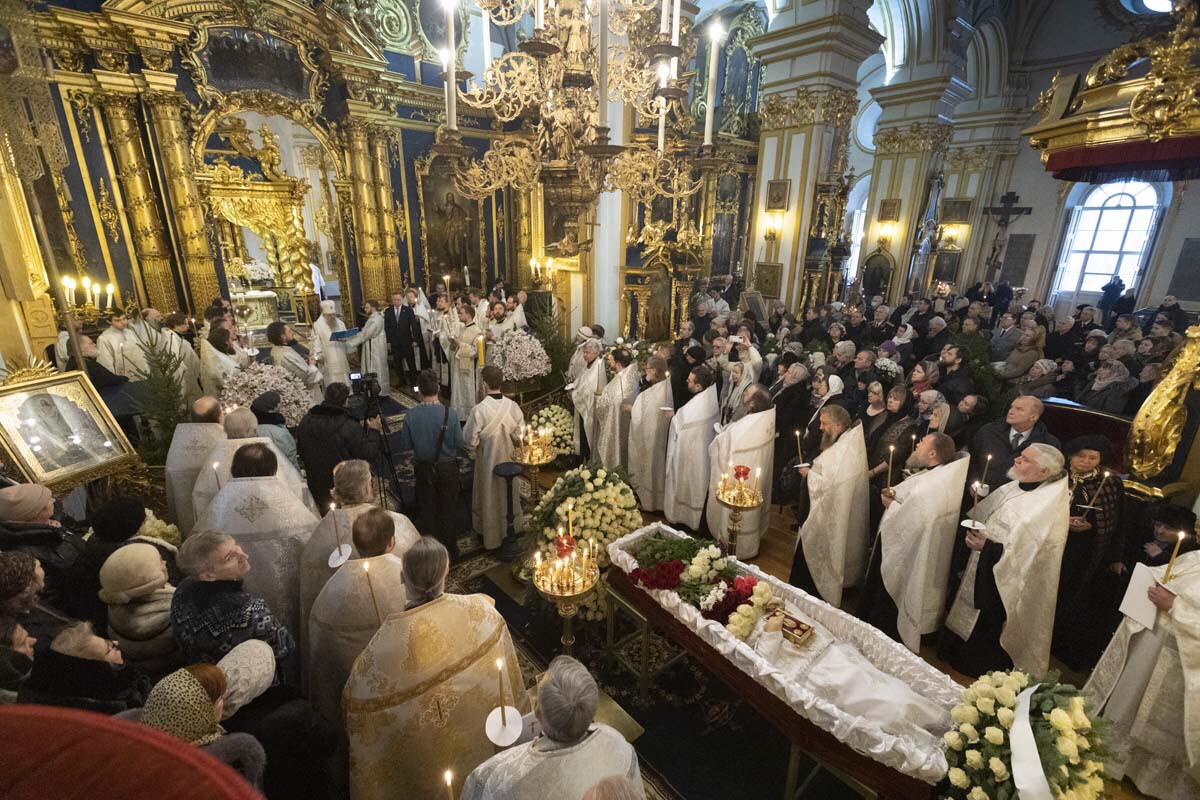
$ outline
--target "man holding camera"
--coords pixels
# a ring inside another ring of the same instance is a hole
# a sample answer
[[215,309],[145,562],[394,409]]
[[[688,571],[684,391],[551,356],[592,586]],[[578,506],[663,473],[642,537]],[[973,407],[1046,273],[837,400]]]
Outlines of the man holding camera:
[[347,406],[351,390],[345,383],[333,383],[325,388],[323,403],[313,407],[300,422],[295,439],[299,454],[305,465],[308,487],[315,503],[323,514],[329,507],[334,468],[344,460],[361,459],[375,466],[380,452],[382,423],[376,406],[376,413],[368,418],[365,425],[354,417]]

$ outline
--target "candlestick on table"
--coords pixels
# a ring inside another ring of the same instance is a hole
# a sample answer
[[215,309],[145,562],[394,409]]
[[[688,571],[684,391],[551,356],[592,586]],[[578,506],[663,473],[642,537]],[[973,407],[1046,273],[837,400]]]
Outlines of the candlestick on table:
[[369,572],[369,561],[364,561],[363,564],[364,573],[366,576],[371,597],[379,625],[382,625],[382,617],[377,602],[376,595],[373,588],[373,584]]
[[1178,534],[1177,540],[1165,572],[1163,583],[1165,584],[1170,581],[1172,574],[1174,564],[1182,543],[1186,535],[1185,531],[1180,530]]

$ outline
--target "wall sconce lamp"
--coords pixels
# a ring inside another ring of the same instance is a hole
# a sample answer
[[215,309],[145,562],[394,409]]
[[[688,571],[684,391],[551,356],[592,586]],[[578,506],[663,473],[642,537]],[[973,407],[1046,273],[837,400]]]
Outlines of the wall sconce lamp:
[[965,225],[960,223],[950,223],[943,226],[942,237],[942,242],[949,245],[955,245],[958,238],[965,235]]
[[783,224],[783,212],[779,211],[773,211],[766,214],[764,225],[764,239],[768,242],[773,242],[777,241],[781,233]]
[[878,224],[878,237],[877,242],[879,250],[889,250],[892,238],[895,228],[895,223],[891,221],[883,221]]

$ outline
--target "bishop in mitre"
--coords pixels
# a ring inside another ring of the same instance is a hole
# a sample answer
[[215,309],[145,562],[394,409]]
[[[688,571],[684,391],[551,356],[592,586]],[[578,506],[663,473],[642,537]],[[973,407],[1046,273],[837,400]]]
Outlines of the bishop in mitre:
[[582,347],[584,366],[573,386],[569,386],[574,410],[574,451],[584,459],[588,460],[597,441],[596,408],[607,382],[607,375],[603,361],[600,357],[601,345],[598,340],[591,339],[584,343]]
[[1062,452],[1050,445],[1035,443],[1019,453],[1007,475],[1010,480],[979,502],[974,517],[985,526],[981,531],[968,530],[964,541],[970,553],[946,620],[939,655],[960,671],[971,676],[1012,667],[1040,676],[1048,670],[1061,560],[1068,534],[1070,496]]
[[196,517],[192,501],[192,491],[198,475],[203,468],[211,469],[211,462],[208,457],[216,443],[227,438],[222,424],[224,413],[217,398],[207,397],[198,398],[192,405],[190,421],[178,424],[175,428],[165,461],[165,486],[168,517],[175,522],[182,536],[186,538],[194,528]]
[[961,518],[961,501],[968,472],[969,458],[956,452],[953,440],[945,434],[934,432],[925,436],[904,464],[909,476],[893,485],[894,496],[883,492],[882,503],[885,508],[872,552],[858,613],[861,618],[901,641],[914,653],[919,652],[921,636],[934,633],[941,627],[952,556]]
[[325,300],[320,303],[321,316],[313,323],[312,353],[320,369],[325,387],[335,383],[350,385],[349,375],[350,371],[345,342],[332,340],[332,334],[346,331],[345,323],[336,315],[336,303],[331,300]]
[[480,322],[475,319],[475,307],[465,303],[459,307],[458,316],[460,325],[456,337],[451,343],[452,360],[451,377],[451,404],[462,421],[468,419],[477,401],[478,383],[478,365],[479,349],[484,347],[483,332]]
[[678,412],[660,411],[662,415],[670,420],[665,476],[664,515],[671,522],[683,524],[694,530],[700,527],[709,486],[710,463],[708,456],[709,446],[716,435],[715,426],[719,418],[719,407],[713,372],[707,367],[701,365],[693,368],[687,378],[686,388],[691,396]]
[[363,374],[375,373],[380,387],[380,395],[385,397],[390,395],[390,378],[388,362],[388,345],[383,314],[379,313],[380,305],[379,300],[366,300],[363,305],[362,309],[367,318],[358,333],[346,340],[344,344],[346,348],[360,347],[360,368]]
[[800,528],[790,579],[791,583],[837,607],[841,606],[843,589],[859,585],[866,570],[868,542],[868,501],[867,454],[861,425],[853,424],[847,411],[842,406],[825,406],[819,411],[820,451],[810,466],[799,470],[806,483],[809,512]]
[[1104,776],[1117,781],[1127,776],[1141,792],[1162,800],[1192,800],[1200,796],[1200,551],[1179,553],[1167,578],[1165,566],[1151,568],[1157,583],[1146,591],[1149,600],[1156,608],[1154,627],[1149,629],[1126,617],[1083,688],[1091,711],[1100,713],[1112,725],[1106,739],[1111,753],[1104,760]]
[[716,496],[721,474],[730,471],[729,465],[749,467],[751,479],[763,495],[763,501],[758,507],[742,514],[735,555],[740,559],[754,558],[758,554],[761,540],[768,528],[773,473],[776,411],[765,388],[757,384],[749,388],[742,400],[747,412],[739,420],[723,427],[708,447],[709,473],[709,495],[706,514],[710,532],[718,541],[728,542],[731,511],[717,501]]
[[[397,798],[437,798],[445,794],[444,770],[464,776],[496,752],[482,730],[486,717],[499,703],[498,675],[503,675],[505,700],[524,714],[529,710],[516,653],[504,620],[488,596],[444,594],[450,559],[444,545],[426,535],[403,557],[403,577],[407,599],[406,610],[389,616],[355,662],[342,696],[350,753],[350,787],[353,800],[393,800]],[[500,658],[505,668],[501,674],[496,669]]]
[[313,605],[307,627],[307,696],[326,720],[342,720],[342,693],[356,658],[389,616],[404,611],[406,602],[402,576],[402,558],[405,551],[398,550],[393,521],[387,511],[379,508],[370,508],[354,519],[352,538],[358,557],[343,564],[326,584]]
[[487,395],[471,410],[463,430],[463,438],[475,464],[472,497],[472,513],[474,530],[481,535],[485,549],[494,550],[500,547],[505,537],[510,500],[505,489],[511,485],[511,506],[514,516],[514,532],[519,533],[524,530],[524,520],[517,483],[495,475],[494,470],[498,464],[512,461],[514,446],[524,425],[524,417],[519,405],[501,394],[503,378],[500,368],[490,364],[480,371]]
[[279,465],[277,475],[294,496],[306,504],[312,504],[307,486],[300,474],[287,458],[269,438],[257,436],[257,420],[252,410],[244,407],[233,410],[225,416],[224,423],[226,438],[215,442],[206,459],[207,466],[202,466],[196,478],[191,492],[193,509],[197,519],[202,515],[218,492],[231,479],[230,466],[234,454],[243,444],[262,443],[267,445],[275,455]]
[[596,424],[596,439],[595,454],[607,469],[624,468],[629,464],[629,433],[632,405],[636,397],[640,380],[639,367],[631,352],[622,346],[610,352],[608,356],[609,366],[615,373],[612,381],[608,382],[595,404]]
[[658,355],[647,360],[646,375],[648,386],[637,394],[630,415],[628,450],[628,473],[631,486],[637,494],[641,509],[649,511],[660,511],[664,505],[666,461],[671,420],[663,414],[663,410],[674,410],[674,403],[666,360]]
[[298,637],[302,638],[299,609],[299,578],[301,549],[318,521],[317,517],[283,485],[276,475],[279,462],[274,452],[263,443],[242,444],[232,459],[231,477],[197,521],[197,530],[220,532],[233,537],[249,557],[254,569],[244,578],[244,590],[263,599],[283,624]]

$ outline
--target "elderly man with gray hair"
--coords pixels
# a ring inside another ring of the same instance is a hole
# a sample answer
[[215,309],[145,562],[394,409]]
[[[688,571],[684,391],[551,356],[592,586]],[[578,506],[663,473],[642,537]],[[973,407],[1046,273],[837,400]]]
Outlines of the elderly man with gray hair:
[[[953,603],[948,615],[939,655],[960,671],[970,675],[1013,667],[1034,674],[1044,674],[1048,668],[1061,563],[1067,537],[1071,494],[1062,454],[1056,446],[1033,442],[1019,451],[1006,475],[1010,481],[980,500],[972,510],[964,542],[969,554],[958,587],[952,590]],[[979,495],[986,489],[976,482],[969,487]]]
[[632,746],[613,728],[593,721],[598,699],[596,683],[584,665],[570,656],[558,656],[551,663],[538,684],[533,740],[495,755],[471,772],[464,785],[460,800],[581,800],[594,784],[609,777],[623,777],[629,781],[636,799],[644,797],[637,756]]

